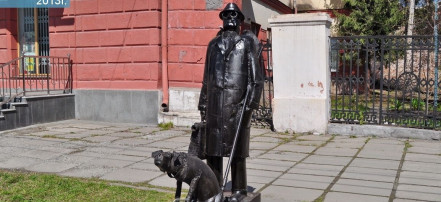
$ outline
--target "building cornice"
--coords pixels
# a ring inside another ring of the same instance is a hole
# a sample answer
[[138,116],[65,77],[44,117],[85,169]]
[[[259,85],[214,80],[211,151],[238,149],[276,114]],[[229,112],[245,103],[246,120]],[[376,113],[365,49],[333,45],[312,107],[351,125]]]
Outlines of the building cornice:
[[282,13],[283,14],[290,14],[294,13],[292,9],[283,3],[278,0],[260,0],[264,3],[276,10]]

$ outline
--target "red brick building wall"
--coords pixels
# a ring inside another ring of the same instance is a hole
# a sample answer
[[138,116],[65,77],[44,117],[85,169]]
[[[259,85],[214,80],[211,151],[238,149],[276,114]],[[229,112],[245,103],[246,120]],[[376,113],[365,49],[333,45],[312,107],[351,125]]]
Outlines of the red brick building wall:
[[[169,80],[170,87],[200,87],[202,81],[203,69],[205,61],[205,57],[207,46],[210,40],[215,37],[222,23],[218,16],[219,14],[219,10],[206,10],[206,0],[170,0],[169,5],[169,21],[168,19],[169,31],[168,35],[169,43],[168,55],[169,65]],[[219,8],[222,9],[224,5]]]
[[157,89],[159,85],[160,73],[160,31],[160,0],[112,0],[110,4],[109,0],[96,0],[78,1],[72,0],[70,8],[60,9],[50,9],[50,44],[51,55],[58,56],[71,53],[74,64],[74,89]]
[[[78,1],[72,0],[70,8],[51,10],[50,35],[51,55],[65,55],[71,52],[74,63],[74,89],[161,89],[161,0],[113,0],[111,4],[106,0],[96,0]],[[170,87],[200,87],[201,85],[207,43],[217,34],[222,23],[217,15],[227,2],[216,10],[206,10],[206,0],[168,0],[168,71]]]
[[12,9],[0,9],[0,64],[4,63],[11,60],[17,56],[17,47],[18,49],[17,42],[17,14],[16,10]]
[[[73,63],[74,89],[161,89],[161,0],[71,0],[71,6],[67,8],[49,8],[50,21],[49,26],[50,56],[65,56],[70,53]],[[206,0],[168,0],[168,74],[170,87],[200,87],[202,79],[207,44],[217,33],[222,23],[218,16],[227,3],[234,2],[241,6],[242,0],[223,0],[219,7],[207,9]],[[17,9],[1,8],[0,13],[0,63],[6,62],[17,57]],[[259,38],[266,39],[266,32],[261,32]]]

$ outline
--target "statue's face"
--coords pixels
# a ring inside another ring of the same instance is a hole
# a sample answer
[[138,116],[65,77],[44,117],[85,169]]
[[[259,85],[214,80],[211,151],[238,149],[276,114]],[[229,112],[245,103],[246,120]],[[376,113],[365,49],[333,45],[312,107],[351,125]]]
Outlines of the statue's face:
[[241,21],[239,17],[239,13],[235,11],[226,11],[222,13],[223,25],[224,30],[232,30],[234,31],[238,29],[240,25]]

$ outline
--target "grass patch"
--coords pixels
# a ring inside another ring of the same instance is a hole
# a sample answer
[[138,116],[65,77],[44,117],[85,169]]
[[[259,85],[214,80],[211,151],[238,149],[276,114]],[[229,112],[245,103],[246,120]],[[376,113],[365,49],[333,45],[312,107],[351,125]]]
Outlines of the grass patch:
[[407,152],[407,149],[412,147],[414,146],[410,144],[409,140],[406,140],[404,144],[405,144],[405,149]]
[[280,140],[279,145],[288,143],[288,142],[292,141],[292,138],[284,137],[282,138],[280,138]]
[[59,138],[55,135],[43,135],[42,138],[56,138],[54,139]]
[[365,144],[366,144],[370,141],[372,137],[370,137],[365,140]]
[[86,150],[87,149],[77,149],[77,150],[70,152],[69,155],[82,152]]
[[325,196],[323,195],[318,198],[313,201],[315,202],[323,202],[325,198]]
[[173,123],[172,122],[169,122],[165,123],[159,123],[158,126],[161,130],[161,131],[166,130],[168,130],[174,127]]
[[[299,140],[297,138],[301,135],[293,134],[295,135],[284,137],[279,137],[277,138],[281,141],[278,142],[278,146],[291,142],[295,140]],[[285,136],[287,134],[281,134]]]
[[172,193],[166,193],[150,190],[143,190],[121,186],[110,185],[109,182],[97,180],[71,178],[45,174],[23,173],[4,171],[0,170],[0,201],[28,201],[32,200],[39,201],[172,201],[174,197]]
[[153,134],[160,131],[154,130],[149,133],[147,134]]
[[357,136],[355,135],[351,135],[348,137],[353,138],[357,138]]

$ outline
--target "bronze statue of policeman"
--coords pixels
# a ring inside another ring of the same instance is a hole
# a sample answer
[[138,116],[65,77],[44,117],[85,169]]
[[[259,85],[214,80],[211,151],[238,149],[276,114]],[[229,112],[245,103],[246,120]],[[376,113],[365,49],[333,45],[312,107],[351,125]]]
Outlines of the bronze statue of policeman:
[[[228,3],[224,10],[220,12],[219,16],[223,21],[223,27],[216,37],[210,41],[207,51],[205,65],[202,87],[198,107],[201,113],[202,120],[206,122],[206,147],[207,163],[214,172],[219,182],[220,186],[222,186],[223,157],[229,157],[232,150],[234,138],[237,129],[239,119],[242,113],[242,106],[246,105],[244,111],[236,149],[231,166],[232,190],[232,201],[239,201],[244,198],[247,194],[246,159],[249,155],[250,123],[252,114],[252,110],[258,107],[263,87],[263,71],[259,64],[260,44],[257,38],[252,32],[247,30],[240,34],[240,24],[244,21],[244,16],[236,4]],[[246,99],[247,92],[249,88],[248,96]]]

